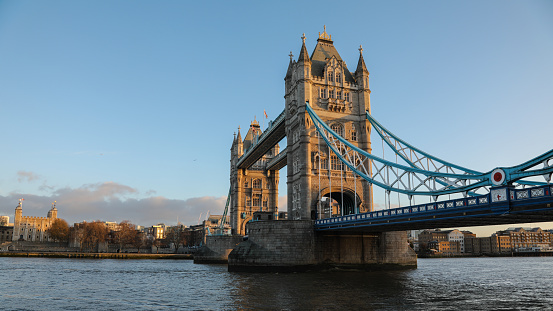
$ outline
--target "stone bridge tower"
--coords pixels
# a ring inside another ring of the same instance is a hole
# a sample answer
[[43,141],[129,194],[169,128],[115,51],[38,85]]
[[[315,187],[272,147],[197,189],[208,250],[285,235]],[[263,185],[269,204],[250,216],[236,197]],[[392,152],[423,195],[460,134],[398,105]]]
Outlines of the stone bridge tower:
[[[316,46],[310,58],[305,45],[305,35],[302,36],[302,47],[298,58],[295,62],[291,52],[289,65],[285,79],[285,97],[287,152],[288,218],[294,220],[314,219],[317,214],[327,217],[338,214],[344,215],[372,210],[372,186],[362,179],[357,177],[343,165],[317,134],[316,129],[306,110],[306,101],[324,121],[337,133],[362,149],[371,152],[370,125],[366,118],[365,111],[370,111],[369,73],[364,62],[361,46],[359,50],[359,59],[355,72],[350,72],[334,46],[330,35],[325,31],[319,34]],[[332,201],[324,198],[333,198],[337,206],[333,207]]]
[[239,128],[237,136],[235,136],[231,147],[231,167],[230,171],[231,201],[230,211],[232,234],[246,235],[245,224],[252,220],[255,212],[260,212],[266,215],[268,219],[276,219],[278,212],[278,194],[279,174],[279,170],[265,170],[267,162],[279,153],[279,144],[276,145],[265,155],[248,169],[241,169],[237,167],[238,160],[250,147],[256,143],[258,138],[262,133],[259,122],[254,120],[251,125],[243,141]]

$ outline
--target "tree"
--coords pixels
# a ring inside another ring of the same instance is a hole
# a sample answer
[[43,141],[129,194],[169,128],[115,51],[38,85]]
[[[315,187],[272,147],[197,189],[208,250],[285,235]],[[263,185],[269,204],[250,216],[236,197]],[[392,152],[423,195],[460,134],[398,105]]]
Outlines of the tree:
[[97,221],[90,223],[84,222],[77,228],[75,233],[77,238],[81,245],[81,250],[97,251],[99,244],[106,241],[108,234],[108,230],[105,224],[99,221]]
[[47,231],[47,232],[52,239],[57,242],[68,242],[69,238],[69,227],[66,221],[62,219],[58,218],[56,219],[55,219],[51,226]]
[[180,226],[174,226],[176,227],[172,227],[168,228],[166,236],[166,241],[167,239],[168,244],[173,244],[176,254],[181,244],[184,245],[186,241],[184,231],[182,227]]
[[137,247],[137,252],[140,253],[140,248],[146,245],[146,239],[144,233],[139,231],[134,231],[136,232],[134,238],[132,242],[132,244],[136,249]]
[[135,225],[126,220],[122,221],[119,225],[119,230],[115,232],[114,241],[115,243],[119,244],[120,249],[127,245],[134,245],[135,239],[137,235],[137,231],[135,229]]

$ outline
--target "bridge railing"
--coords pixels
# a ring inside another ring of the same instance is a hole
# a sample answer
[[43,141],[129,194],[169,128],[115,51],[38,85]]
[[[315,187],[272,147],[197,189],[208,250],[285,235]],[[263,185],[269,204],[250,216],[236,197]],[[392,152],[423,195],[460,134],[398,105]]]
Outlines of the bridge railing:
[[[506,187],[495,189],[497,192],[492,191],[488,194],[472,197],[456,199],[416,205],[376,211],[364,213],[347,215],[323,219],[316,220],[315,227],[323,227],[337,225],[349,224],[362,221],[381,220],[391,219],[395,217],[415,216],[434,213],[444,211],[467,208],[478,208],[508,202],[528,201],[528,200],[544,198],[553,196],[553,185],[541,186],[523,189],[506,188]],[[500,195],[505,192],[505,197]]]
[[270,135],[273,131],[280,123],[285,121],[285,111],[282,111],[279,115],[275,120],[269,122],[268,128],[258,137],[257,142],[249,147],[245,152],[239,159],[237,164],[240,165],[244,159],[245,159],[255,150],[256,146],[260,144],[264,139]]

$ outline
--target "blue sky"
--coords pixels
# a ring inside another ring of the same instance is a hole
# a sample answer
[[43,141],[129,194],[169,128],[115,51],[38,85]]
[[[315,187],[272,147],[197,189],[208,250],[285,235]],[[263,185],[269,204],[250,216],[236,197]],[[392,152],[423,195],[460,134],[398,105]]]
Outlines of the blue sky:
[[[410,143],[441,158],[476,170],[489,171],[496,167],[516,165],[553,148],[552,130],[553,98],[553,2],[547,1],[415,1],[303,2],[282,1],[267,3],[256,1],[232,2],[142,1],[0,1],[0,211],[1,215],[12,215],[19,197],[25,198],[24,215],[45,216],[51,202],[58,200],[59,215],[71,222],[99,219],[114,221],[128,220],[148,226],[159,222],[193,224],[201,215],[221,213],[229,185],[230,144],[237,127],[247,128],[253,118],[261,119],[264,109],[272,120],[284,109],[284,80],[290,51],[298,57],[303,32],[310,54],[325,24],[341,56],[352,71],[356,68],[360,44],[370,73],[372,114],[385,126]],[[285,202],[285,172],[281,172],[281,193]]]

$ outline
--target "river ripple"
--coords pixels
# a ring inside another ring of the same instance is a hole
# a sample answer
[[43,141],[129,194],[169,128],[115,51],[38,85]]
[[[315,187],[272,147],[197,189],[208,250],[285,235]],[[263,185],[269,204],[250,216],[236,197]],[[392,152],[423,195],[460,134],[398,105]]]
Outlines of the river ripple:
[[100,259],[14,258],[2,257],[0,261],[0,274],[3,281],[0,286],[0,309],[7,310],[262,310],[553,310],[553,258],[473,258],[419,259],[417,270],[387,272],[334,271],[298,273],[228,273],[226,265],[196,265],[188,260],[122,260]]

